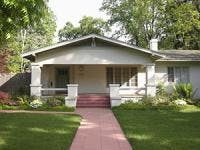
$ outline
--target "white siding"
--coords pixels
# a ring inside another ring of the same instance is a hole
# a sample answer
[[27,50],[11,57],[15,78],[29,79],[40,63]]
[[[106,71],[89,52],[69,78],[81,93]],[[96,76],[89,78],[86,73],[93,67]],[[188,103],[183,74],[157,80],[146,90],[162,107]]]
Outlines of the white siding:
[[156,65],[156,84],[158,84],[160,82],[164,83],[168,92],[172,92],[173,88],[173,83],[169,83],[168,81],[167,72],[167,67],[170,66],[184,66],[189,67],[189,74],[190,82],[192,83],[194,90],[197,89],[197,91],[195,97],[196,98],[200,98],[200,63],[196,62],[191,63],[187,62],[157,62]]
[[57,49],[57,50],[45,52],[37,55],[36,60],[36,62],[42,65],[43,64],[143,64],[150,63],[152,62],[151,57],[148,56],[150,55],[143,52],[140,52],[136,50],[125,48],[116,47],[108,46],[100,46],[96,47],[84,46],[75,46],[73,47],[65,47]]

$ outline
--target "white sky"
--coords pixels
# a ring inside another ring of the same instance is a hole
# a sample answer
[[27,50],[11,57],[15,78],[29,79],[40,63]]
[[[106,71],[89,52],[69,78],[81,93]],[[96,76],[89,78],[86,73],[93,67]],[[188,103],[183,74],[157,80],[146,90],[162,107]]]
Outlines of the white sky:
[[57,33],[59,29],[63,28],[66,22],[69,21],[73,23],[73,24],[77,26],[80,19],[84,16],[90,16],[97,17],[105,19],[109,18],[108,17],[104,12],[100,12],[99,9],[101,7],[103,0],[49,0],[49,6],[56,16],[57,29]]

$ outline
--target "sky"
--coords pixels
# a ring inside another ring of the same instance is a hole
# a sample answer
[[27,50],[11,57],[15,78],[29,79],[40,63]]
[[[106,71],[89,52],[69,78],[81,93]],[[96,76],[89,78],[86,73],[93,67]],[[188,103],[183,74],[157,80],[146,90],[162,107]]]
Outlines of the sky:
[[56,17],[57,29],[57,34],[59,29],[63,28],[66,22],[68,21],[72,22],[75,26],[77,26],[79,21],[83,16],[87,16],[98,17],[104,19],[108,19],[108,16],[103,12],[99,11],[100,6],[101,7],[103,0],[49,0],[49,6],[54,13]]

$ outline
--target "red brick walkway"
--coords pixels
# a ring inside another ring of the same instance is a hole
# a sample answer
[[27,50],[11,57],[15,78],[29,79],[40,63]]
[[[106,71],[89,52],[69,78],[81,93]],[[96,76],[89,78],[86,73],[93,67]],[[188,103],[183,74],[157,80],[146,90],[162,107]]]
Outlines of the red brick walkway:
[[124,135],[120,127],[111,110],[110,109],[100,108],[77,108],[76,113],[80,114],[83,118],[81,125],[78,130],[75,137],[70,150],[130,150],[132,149],[130,145]]

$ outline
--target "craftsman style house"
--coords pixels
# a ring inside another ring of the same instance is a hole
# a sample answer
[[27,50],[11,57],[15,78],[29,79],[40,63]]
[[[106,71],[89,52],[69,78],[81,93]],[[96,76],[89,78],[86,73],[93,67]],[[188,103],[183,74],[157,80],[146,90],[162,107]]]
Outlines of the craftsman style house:
[[169,92],[172,90],[172,85],[181,82],[192,82],[194,89],[198,89],[195,96],[200,98],[200,52],[196,51],[180,50],[158,51],[158,44],[156,39],[150,40],[150,49],[144,49],[113,39],[98,35],[93,34],[83,37],[59,43],[54,45],[39,49],[25,52],[21,55],[25,58],[31,61],[31,91],[31,95],[39,96],[61,94],[66,94],[66,105],[72,106],[81,105],[83,106],[96,105],[91,103],[90,99],[96,99],[96,102],[100,98],[105,100],[98,106],[108,106],[110,101],[112,106],[116,106],[127,100],[137,100],[146,95],[156,96],[156,85],[161,82],[164,84]]

